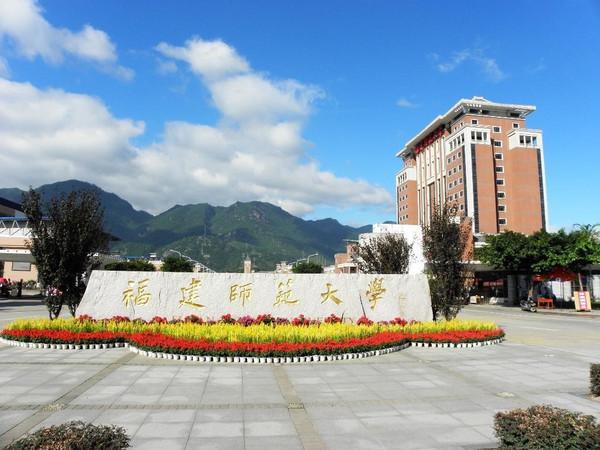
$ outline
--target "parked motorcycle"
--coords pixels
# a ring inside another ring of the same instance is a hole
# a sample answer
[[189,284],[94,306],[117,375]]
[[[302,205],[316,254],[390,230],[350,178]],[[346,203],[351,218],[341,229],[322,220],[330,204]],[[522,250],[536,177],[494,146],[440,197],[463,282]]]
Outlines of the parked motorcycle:
[[535,301],[532,297],[527,297],[529,298],[522,298],[520,302],[520,306],[523,311],[536,312],[537,312],[537,305]]

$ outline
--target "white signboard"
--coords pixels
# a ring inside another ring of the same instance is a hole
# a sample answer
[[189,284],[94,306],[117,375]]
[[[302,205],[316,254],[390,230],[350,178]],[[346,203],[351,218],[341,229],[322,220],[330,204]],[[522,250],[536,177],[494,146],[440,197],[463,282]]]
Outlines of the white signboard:
[[333,314],[355,320],[364,315],[373,321],[390,320],[398,316],[408,320],[428,321],[432,319],[431,303],[426,275],[305,274],[173,273],[151,272],[95,271],[91,275],[84,297],[77,311],[78,315],[88,315],[98,319],[107,318],[118,315],[149,320],[156,316],[171,318],[182,318],[192,314],[210,319],[218,319],[225,314],[230,314],[235,318],[248,315],[254,317],[261,314],[270,314],[276,317],[294,318],[301,314],[308,318],[321,319]]

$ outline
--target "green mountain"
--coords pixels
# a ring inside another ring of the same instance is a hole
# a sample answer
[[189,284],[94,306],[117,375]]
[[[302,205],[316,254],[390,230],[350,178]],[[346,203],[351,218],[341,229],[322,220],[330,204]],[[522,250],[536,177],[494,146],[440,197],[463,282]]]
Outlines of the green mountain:
[[[292,261],[317,253],[331,263],[334,253],[344,251],[344,239],[356,239],[359,233],[370,231],[370,226],[355,228],[343,225],[334,219],[306,220],[296,217],[276,206],[266,202],[237,202],[227,207],[216,207],[205,203],[189,205],[177,205],[156,216],[143,211],[137,211],[126,201],[91,184],[72,180],[42,186],[38,188],[45,200],[59,194],[79,189],[96,190],[105,209],[105,229],[122,240],[113,244],[113,249],[129,256],[144,256],[151,252],[161,254],[170,249],[176,250],[197,260],[218,271],[241,271],[243,257],[250,256],[257,270],[273,270],[277,262]],[[15,189],[0,189],[0,196],[19,202],[22,191]]]
[[[144,211],[138,211],[133,208],[132,205],[115,194],[107,192],[92,184],[76,180],[69,180],[43,185],[35,189],[40,193],[43,201],[48,202],[51,198],[77,190],[81,190],[97,192],[101,202],[105,209],[105,224],[107,231],[121,239],[129,240],[135,237],[135,230],[140,224],[152,219],[152,215]],[[21,202],[23,191],[17,188],[9,188],[7,189],[0,189],[0,196],[18,203]]]

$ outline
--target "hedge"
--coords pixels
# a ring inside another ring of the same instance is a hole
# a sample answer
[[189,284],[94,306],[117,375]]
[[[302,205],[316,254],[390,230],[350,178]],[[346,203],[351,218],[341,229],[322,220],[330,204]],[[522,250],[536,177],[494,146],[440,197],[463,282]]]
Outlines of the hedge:
[[130,439],[126,433],[124,428],[111,425],[95,425],[78,421],[72,421],[67,423],[43,428],[16,441],[4,448],[7,450],[119,450],[128,448]]
[[593,416],[585,415],[567,410],[544,405],[537,405],[526,409],[517,409],[506,412],[500,412],[495,415],[495,432],[500,441],[500,449],[523,450],[549,450],[600,449],[600,425]]

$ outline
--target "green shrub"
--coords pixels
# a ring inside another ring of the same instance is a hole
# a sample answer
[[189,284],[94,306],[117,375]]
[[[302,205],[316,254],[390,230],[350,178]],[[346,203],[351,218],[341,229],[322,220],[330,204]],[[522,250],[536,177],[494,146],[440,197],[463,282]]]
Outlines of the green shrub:
[[163,259],[163,264],[160,271],[167,272],[193,272],[194,266],[192,262],[186,259],[174,255],[170,255]]
[[73,421],[64,424],[43,428],[12,443],[4,449],[9,450],[118,450],[128,448],[130,439],[123,427],[100,425],[94,425],[80,421]]
[[119,261],[110,263],[105,266],[104,270],[117,271],[155,271],[155,266],[147,261],[141,260],[132,260],[128,261]]
[[592,364],[590,370],[590,377],[591,391],[592,395],[596,396],[600,396],[600,364]]
[[523,450],[540,450],[544,449],[563,450],[600,448],[600,426],[593,416],[583,415],[579,413],[544,405],[538,405],[525,409],[517,409],[503,413],[502,412],[495,414],[495,432],[500,441],[500,449]]
[[293,273],[323,273],[323,267],[319,264],[312,262],[308,262],[302,261],[294,265],[293,270],[292,268]]

